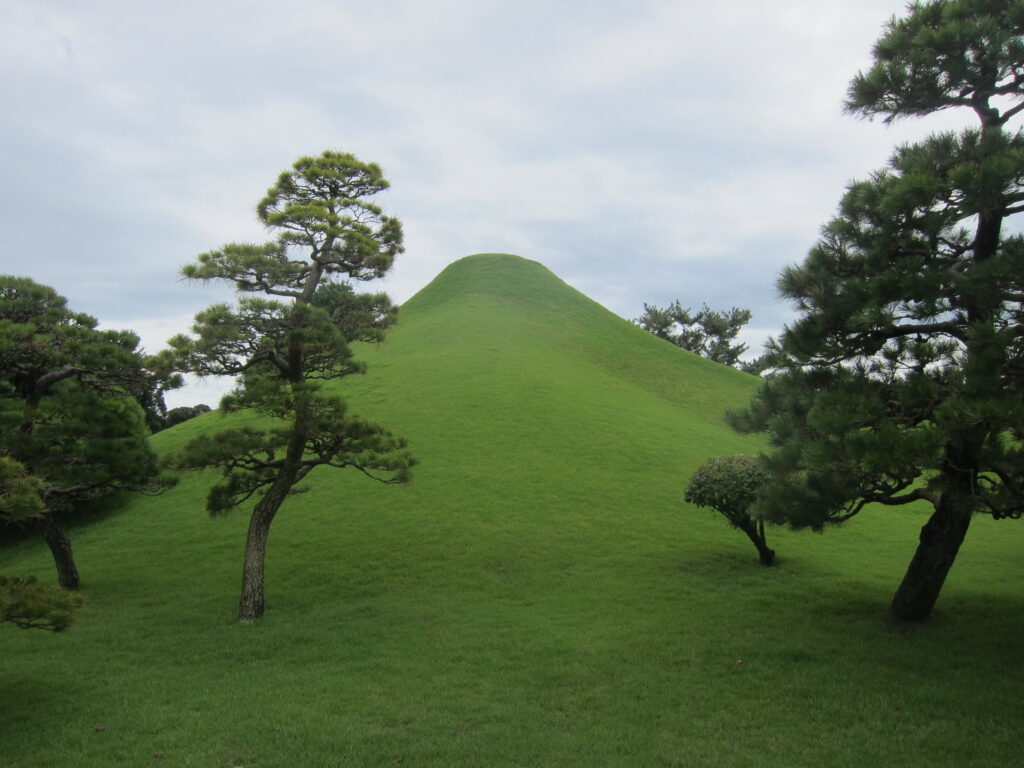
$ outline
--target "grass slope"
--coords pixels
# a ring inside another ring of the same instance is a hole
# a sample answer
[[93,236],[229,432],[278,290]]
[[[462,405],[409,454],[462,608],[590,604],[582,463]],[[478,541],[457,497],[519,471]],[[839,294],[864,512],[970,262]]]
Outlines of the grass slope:
[[[1024,603],[1020,595],[1021,531],[1012,523],[976,521],[930,626],[904,629],[887,623],[884,608],[914,548],[921,511],[873,511],[825,537],[771,531],[780,566],[762,569],[752,546],[714,515],[683,507],[680,494],[691,471],[708,456],[758,449],[722,426],[721,412],[746,401],[757,381],[656,340],[568,287],[538,263],[489,254],[457,261],[403,307],[400,324],[383,346],[365,349],[371,372],[343,383],[354,409],[408,436],[421,464],[409,488],[382,487],[356,474],[319,469],[310,492],[291,499],[273,525],[268,554],[268,614],[256,628],[234,624],[246,514],[210,520],[201,507],[207,479],[192,476],[162,498],[137,499],[104,522],[72,531],[88,604],[76,627],[60,636],[0,630],[0,764],[7,766],[521,766],[1002,765],[1018,758]],[[52,579],[46,549],[28,541],[0,551],[0,572],[33,572]],[[164,452],[219,422],[211,413],[155,437]]]

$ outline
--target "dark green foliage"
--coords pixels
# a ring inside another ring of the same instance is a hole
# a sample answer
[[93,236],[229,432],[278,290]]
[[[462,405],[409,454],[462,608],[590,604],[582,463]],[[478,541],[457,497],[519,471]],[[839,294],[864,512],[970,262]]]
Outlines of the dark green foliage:
[[317,157],[303,157],[281,176],[257,207],[258,217],[277,237],[264,245],[232,244],[200,256],[196,264],[185,266],[182,275],[196,280],[229,280],[241,293],[262,293],[272,298],[243,295],[234,306],[219,303],[196,315],[192,336],[180,335],[170,341],[177,364],[193,373],[238,376],[239,386],[222,400],[221,412],[254,411],[270,419],[266,426],[231,429],[195,440],[182,452],[178,463],[185,468],[218,467],[223,478],[209,493],[207,504],[210,513],[221,514],[258,494],[248,534],[239,619],[257,621],[263,614],[263,573],[266,540],[271,522],[286,497],[317,467],[352,467],[384,483],[406,482],[413,459],[404,449],[406,442],[380,427],[349,415],[341,398],[323,391],[324,382],[366,371],[349,346],[352,341],[379,341],[396,314],[386,295],[358,295],[347,284],[334,279],[368,280],[384,275],[402,248],[401,225],[368,199],[389,186],[378,166],[361,162],[349,154],[326,152]]
[[975,109],[983,119],[1005,120],[1020,111],[1019,105],[1000,113],[989,101],[994,96],[1018,97],[1024,65],[1024,44],[1019,33],[1024,26],[1024,4],[1011,0],[941,0],[911,4],[906,18],[893,18],[873,49],[875,64],[868,72],[858,74],[850,85],[847,103],[848,111],[868,117],[881,115],[886,122],[909,116],[925,116],[944,109],[959,107]]
[[76,613],[82,602],[80,597],[56,586],[39,584],[34,577],[10,577],[0,576],[0,622],[10,622],[23,629],[41,629],[57,632],[65,630],[73,623]]
[[148,432],[142,410],[133,398],[100,393],[70,381],[56,384],[33,412],[32,430],[23,431],[24,407],[19,400],[0,401],[0,437],[6,450],[23,462],[45,481],[44,493],[48,507],[55,511],[67,511],[79,504],[105,496],[119,489],[155,490],[170,480],[158,477],[160,470],[156,457],[147,443]]
[[163,428],[168,428],[184,422],[195,417],[211,411],[211,406],[204,404],[200,404],[193,406],[186,406],[176,407],[168,410],[163,421]]
[[94,318],[68,309],[66,300],[52,289],[25,278],[0,276],[0,453],[15,458],[42,483],[41,494],[47,510],[36,519],[53,551],[61,584],[70,588],[79,585],[69,543],[57,526],[54,515],[75,512],[80,506],[125,489],[157,491],[172,482],[159,476],[159,467],[147,441],[149,432],[138,399],[145,393],[157,393],[180,384],[179,377],[155,370],[138,349],[138,337],[129,331],[100,331]]
[[0,455],[0,522],[7,524],[19,524],[34,520],[41,516],[46,509],[42,500],[43,485],[39,478],[30,475],[21,463],[7,456]]
[[689,308],[685,308],[677,301],[664,309],[644,303],[644,315],[634,321],[649,332],[680,347],[717,362],[734,367],[743,367],[739,358],[748,347],[744,344],[733,344],[738,332],[751,318],[751,311],[734,307],[726,312],[717,312],[703,305],[700,311],[693,313]]
[[746,373],[761,377],[766,377],[771,375],[770,355],[762,355],[749,361],[740,360],[737,362],[736,367]]
[[146,368],[146,361],[137,349],[138,339],[131,331],[97,331],[95,318],[68,310],[67,301],[50,289],[24,278],[1,277],[0,291],[0,450],[21,462],[43,482],[43,496],[49,508],[66,509],[126,487],[145,487],[159,472],[155,456],[148,446],[143,413],[132,393],[177,384],[176,377],[161,377]]
[[1024,3],[960,0],[912,5],[907,18],[891,21],[876,47],[874,68],[854,79],[847,106],[852,112],[891,120],[963,105],[975,111],[981,128],[937,135],[897,149],[886,168],[849,187],[837,213],[803,264],[785,269],[778,288],[801,313],[768,354],[776,371],[746,411],[732,417],[742,431],[768,431],[774,448],[766,463],[773,476],[758,499],[756,514],[770,520],[815,529],[847,520],[872,502],[892,506],[924,501],[935,508],[892,607],[899,619],[927,618],[974,513],[1017,519],[1024,511],[1024,303],[1024,242],[1009,220],[1024,209],[1024,136],[1004,125],[1024,107]]
[[[406,482],[409,478],[410,462],[402,450],[406,443],[373,424],[348,415],[343,399],[320,396],[314,400],[314,415],[307,424],[306,452],[295,478],[297,484],[317,466],[341,468],[352,467],[382,482]],[[290,429],[284,427],[277,429],[236,428],[202,435],[189,443],[178,457],[178,466],[187,469],[218,467],[225,479],[211,488],[206,506],[211,514],[223,514],[231,511],[258,491],[272,484],[280,472],[280,465],[275,459],[292,434]],[[293,485],[288,492],[293,494],[303,490]]]
[[[69,627],[81,602],[78,598],[57,587],[39,585],[33,577],[0,577],[0,622],[10,622],[22,628],[36,628],[60,631]],[[42,495],[43,483],[28,473],[23,465],[7,456],[0,456],[0,522],[7,524],[21,524],[41,518],[45,511]]]
[[356,293],[348,283],[324,283],[319,286],[313,296],[312,304],[326,312],[331,322],[348,342],[360,341],[377,342],[383,340],[385,330],[397,321],[398,309],[386,294],[370,294]]
[[737,455],[710,459],[696,471],[690,480],[683,499],[699,507],[708,507],[718,512],[734,527],[744,532],[757,547],[762,564],[771,565],[774,561],[775,552],[767,547],[763,520],[753,520],[748,513],[759,490],[770,477],[755,457],[747,455]]

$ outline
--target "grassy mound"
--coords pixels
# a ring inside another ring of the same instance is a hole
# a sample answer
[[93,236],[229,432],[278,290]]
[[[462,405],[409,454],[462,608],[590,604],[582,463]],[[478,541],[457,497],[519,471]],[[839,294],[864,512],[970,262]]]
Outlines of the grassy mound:
[[[246,514],[211,520],[202,509],[208,478],[193,475],[164,497],[137,499],[103,522],[72,530],[88,604],[75,628],[59,636],[2,629],[0,765],[383,766],[521,766],[1000,765],[1017,760],[1019,688],[1016,678],[1024,614],[1017,577],[1024,559],[1019,526],[977,520],[930,625],[906,629],[886,623],[885,607],[914,548],[922,511],[872,511],[825,537],[769,531],[780,566],[761,568],[752,545],[713,514],[686,508],[681,501],[687,477],[707,456],[756,451],[759,445],[724,428],[721,413],[746,401],[757,380],[674,348],[604,310],[532,261],[488,254],[456,261],[402,308],[400,323],[384,345],[364,349],[370,374],[341,383],[355,411],[406,435],[421,463],[409,488],[383,487],[355,473],[317,469],[309,492],[290,499],[273,525],[268,550],[267,617],[254,628],[234,624]],[[45,547],[28,541],[0,551],[0,571],[53,577]],[[168,452],[219,421],[212,413],[156,436],[157,447]]]

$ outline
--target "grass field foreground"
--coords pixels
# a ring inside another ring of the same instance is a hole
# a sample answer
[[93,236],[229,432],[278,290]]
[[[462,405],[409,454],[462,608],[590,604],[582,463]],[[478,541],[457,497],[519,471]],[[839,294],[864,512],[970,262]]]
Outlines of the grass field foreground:
[[[762,568],[752,545],[715,515],[682,504],[688,475],[709,456],[757,451],[759,443],[729,432],[721,413],[746,401],[758,380],[677,349],[604,310],[534,262],[506,255],[480,255],[456,262],[406,305],[388,342],[364,350],[370,373],[342,382],[354,410],[407,436],[420,464],[408,488],[383,487],[355,473],[317,470],[307,493],[291,498],[274,524],[268,548],[267,616],[258,627],[234,623],[246,513],[211,520],[202,507],[210,476],[192,475],[163,497],[135,499],[99,522],[71,529],[88,604],[74,627],[63,635],[0,630],[0,764],[7,766],[724,766],[998,766],[1020,760],[1024,617],[1022,532],[1014,522],[975,521],[931,623],[899,627],[886,619],[886,606],[914,549],[924,510],[868,510],[841,530],[820,535],[769,531],[779,565]],[[53,576],[46,548],[30,540],[0,550],[0,572]],[[222,420],[212,413],[160,434],[153,441],[165,454]]]

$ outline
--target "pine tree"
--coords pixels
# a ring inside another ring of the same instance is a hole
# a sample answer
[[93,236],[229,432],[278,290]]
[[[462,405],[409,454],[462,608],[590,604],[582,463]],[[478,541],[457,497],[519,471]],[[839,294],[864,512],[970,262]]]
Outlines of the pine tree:
[[137,401],[140,392],[156,392],[179,385],[179,377],[153,372],[138,347],[138,337],[129,331],[98,330],[95,318],[69,310],[65,297],[27,278],[0,276],[0,454],[12,457],[43,483],[41,493],[46,508],[34,520],[52,552],[61,586],[73,589],[80,585],[71,545],[57,518],[120,490],[159,490],[171,482],[161,476],[155,455],[149,447],[145,416]]
[[235,306],[215,305],[197,315],[192,334],[172,338],[171,345],[185,369],[201,375],[238,376],[238,387],[220,403],[224,412],[252,409],[268,417],[268,426],[226,429],[198,438],[185,448],[179,463],[188,468],[218,467],[223,477],[210,491],[207,507],[213,515],[226,512],[255,496],[246,542],[239,621],[257,622],[264,613],[264,567],[269,526],[288,495],[317,467],[351,467],[385,483],[406,482],[414,460],[404,449],[405,441],[376,425],[349,414],[344,401],[324,388],[324,382],[365,371],[365,366],[353,358],[350,341],[377,339],[394,318],[394,309],[385,296],[356,295],[344,280],[370,280],[384,275],[402,249],[401,223],[368,199],[389,187],[378,165],[360,162],[353,155],[327,151],[317,157],[303,157],[281,175],[257,207],[258,217],[277,237],[263,245],[232,244],[199,256],[197,263],[184,267],[183,276],[195,280],[227,280],[242,294]]
[[749,409],[733,416],[734,425],[745,431],[768,430],[773,448],[765,463],[772,475],[753,511],[767,519],[815,529],[848,520],[870,504],[896,506],[923,501],[933,509],[891,608],[899,620],[921,620],[929,616],[974,514],[1019,519],[1024,506],[1024,241],[1006,222],[1024,209],[1024,135],[1007,124],[1024,109],[1024,3],[1004,0],[951,0],[911,4],[906,17],[891,19],[874,48],[874,65],[851,82],[847,107],[853,114],[891,121],[960,107],[974,113],[979,126],[896,148],[887,167],[850,186],[833,218],[803,264],[786,269],[778,281],[781,294],[793,301],[800,315],[775,344],[770,363],[780,373],[764,385]]
[[725,312],[712,311],[706,304],[696,313],[676,302],[663,309],[653,305],[644,304],[644,314],[633,322],[652,334],[710,360],[734,367],[745,367],[739,358],[748,349],[746,344],[734,342],[740,330],[751,318],[751,311],[734,307]]

